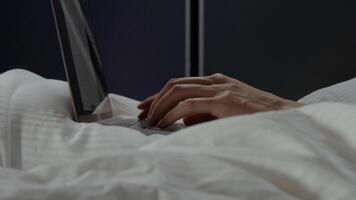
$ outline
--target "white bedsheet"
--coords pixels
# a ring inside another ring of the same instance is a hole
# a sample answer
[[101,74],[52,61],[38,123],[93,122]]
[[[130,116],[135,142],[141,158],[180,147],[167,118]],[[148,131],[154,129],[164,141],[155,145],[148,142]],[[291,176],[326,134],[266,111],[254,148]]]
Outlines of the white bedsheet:
[[[57,90],[63,90],[50,94],[62,97],[64,101],[38,103],[25,94],[34,89],[29,86],[22,90],[18,87],[8,102],[6,94],[1,97],[2,113],[8,112],[9,118],[3,116],[0,120],[3,135],[10,136],[12,146],[7,163],[24,171],[0,168],[0,199],[34,199],[123,199],[127,200],[154,199],[284,199],[356,199],[356,106],[346,104],[330,103],[318,104],[281,112],[274,112],[230,118],[196,126],[186,129],[169,136],[154,136],[148,137],[129,129],[117,127],[107,127],[95,124],[76,124],[69,119],[70,113],[63,83],[56,82],[51,86],[50,82],[42,79],[46,84],[36,84],[41,88],[58,86]],[[134,108],[137,102],[118,96],[111,96],[120,109],[117,113],[128,116],[137,112]],[[0,89],[4,90],[1,81],[0,74]],[[6,120],[11,124],[7,127]]]
[[305,104],[310,104],[324,102],[335,102],[342,103],[355,104],[356,106],[356,78],[353,78],[353,79],[336,84],[325,88],[320,89],[306,96],[299,100],[301,102]]

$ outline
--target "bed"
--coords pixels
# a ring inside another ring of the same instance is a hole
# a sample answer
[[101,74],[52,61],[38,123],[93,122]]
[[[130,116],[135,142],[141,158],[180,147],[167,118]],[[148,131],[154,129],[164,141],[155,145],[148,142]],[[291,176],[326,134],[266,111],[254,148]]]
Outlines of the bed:
[[[121,199],[129,200],[150,199],[220,199],[224,200],[253,199],[354,199],[356,195],[356,94],[353,90],[356,80],[352,80],[316,92],[300,100],[311,105],[296,109],[227,118],[191,127],[167,136],[157,135],[147,136],[131,129],[73,122],[68,88],[65,82],[46,79],[24,70],[13,70],[0,75],[0,148],[1,156],[0,181],[0,199],[28,200],[51,199],[98,199],[102,200]],[[126,117],[136,116],[138,112],[135,107],[138,102],[118,95],[110,95],[115,116]],[[105,103],[99,109],[105,109]]]

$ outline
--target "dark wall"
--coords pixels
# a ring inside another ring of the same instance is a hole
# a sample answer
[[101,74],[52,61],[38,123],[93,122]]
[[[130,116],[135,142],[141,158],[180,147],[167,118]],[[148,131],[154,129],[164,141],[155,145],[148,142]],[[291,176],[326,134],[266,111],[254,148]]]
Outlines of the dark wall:
[[135,0],[123,1],[113,0],[111,1],[89,0],[93,22],[100,50],[107,81],[110,91],[126,96],[142,99],[159,91],[164,84],[171,78],[184,76],[185,52],[185,26],[184,11],[185,7],[184,0],[154,0],[149,1]]
[[[207,52],[206,73],[222,72],[240,79],[260,88],[274,92],[282,96],[296,99],[315,89],[356,76],[356,43],[355,39],[356,31],[355,26],[356,18],[355,14],[356,6],[353,0],[294,0],[290,1],[280,0],[207,0],[207,35],[206,42]],[[43,76],[50,78],[64,79],[64,72],[52,17],[49,0],[24,1],[20,0],[5,0],[0,2],[0,20],[1,24],[0,39],[0,72],[17,67],[28,69]],[[170,77],[174,75],[168,65],[163,72],[154,71],[156,82],[147,82],[135,95],[127,89],[127,93],[133,97],[141,98],[155,89],[168,78],[166,72]],[[121,93],[118,85],[128,88],[136,82],[126,82],[129,76],[119,77],[123,72],[116,73],[110,69],[109,74],[118,76],[109,78],[110,85],[114,92]],[[160,13],[175,13],[178,21],[182,19],[184,13],[179,14],[174,5],[167,5],[172,12],[159,7]],[[141,58],[143,52],[155,49],[148,47],[153,43],[148,43],[143,48],[137,51],[130,49],[131,53],[138,52],[137,60]],[[131,14],[137,19],[151,16],[146,12],[153,7],[147,4],[141,15]],[[132,33],[136,34],[148,29],[143,26],[132,27],[129,22],[127,26],[132,28]],[[146,58],[159,59],[160,52],[149,51]],[[116,79],[122,79],[128,85],[116,84]],[[154,15],[150,17],[161,18],[165,22],[165,16]],[[141,73],[147,72],[150,67],[145,65]],[[169,30],[163,26],[157,32],[163,32]],[[167,63],[170,57],[166,55],[163,63]],[[154,64],[157,60],[152,60],[146,63]],[[119,38],[111,38],[119,43]],[[130,64],[130,59],[126,59],[126,64]],[[176,0],[181,5],[183,0]],[[136,45],[143,41],[138,39]],[[121,33],[125,33],[125,29],[121,29]],[[102,29],[106,25],[101,23]],[[169,26],[170,30],[176,26]],[[132,11],[137,9],[131,6]],[[156,23],[155,28],[160,28]],[[171,53],[172,58],[176,57]],[[136,68],[134,72],[138,73]]]
[[1,26],[0,33],[0,73],[15,68],[21,68],[29,70],[49,78],[61,79],[65,80],[64,71],[60,55],[55,29],[51,12],[49,0],[37,0],[33,1],[13,0],[4,0],[0,2],[0,22]]
[[[170,1],[163,0],[145,1],[138,0],[124,1],[114,0],[110,1],[90,0],[93,22],[97,34],[107,81],[110,92],[127,96],[138,99],[142,99],[156,92],[171,78],[184,76],[184,1],[180,0]],[[20,0],[5,0],[0,3],[0,17],[3,24],[0,35],[1,39],[0,54],[0,73],[13,68],[21,68],[29,70],[45,77],[65,80],[64,70],[49,0],[24,1]]]
[[356,76],[356,5],[354,0],[268,0],[207,0],[206,54],[206,70],[208,74],[216,72],[223,72],[263,89],[269,90],[282,96],[296,99],[316,89],[351,78]]

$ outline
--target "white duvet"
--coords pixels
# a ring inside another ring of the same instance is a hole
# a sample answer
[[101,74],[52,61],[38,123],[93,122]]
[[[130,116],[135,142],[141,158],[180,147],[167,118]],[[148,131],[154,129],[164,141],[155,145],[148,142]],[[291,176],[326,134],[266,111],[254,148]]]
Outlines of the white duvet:
[[[332,103],[316,104],[293,110],[235,117],[216,121],[188,128],[168,136],[145,136],[133,130],[117,127],[107,127],[96,124],[78,124],[71,121],[71,111],[68,90],[65,83],[52,80],[47,80],[25,71],[16,70],[0,75],[0,128],[3,165],[18,169],[0,168],[0,199],[29,200],[54,199],[96,199],[100,200],[113,199],[136,200],[145,199],[199,199],[203,200],[216,199],[228,200],[247,199],[356,199],[356,107],[350,104]],[[135,107],[137,102],[123,97],[111,95],[114,105],[115,114],[123,116],[133,116],[137,114]]]

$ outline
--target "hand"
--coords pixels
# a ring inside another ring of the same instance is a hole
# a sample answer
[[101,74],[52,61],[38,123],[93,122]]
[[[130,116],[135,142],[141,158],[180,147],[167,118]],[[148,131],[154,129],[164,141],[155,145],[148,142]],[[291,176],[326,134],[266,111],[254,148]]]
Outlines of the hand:
[[143,101],[138,107],[143,112],[139,115],[139,119],[147,119],[148,125],[163,128],[168,127],[178,120],[183,119],[186,125],[190,125],[212,120],[218,118],[222,118],[231,116],[285,109],[297,107],[303,105],[257,89],[235,79],[226,76],[222,74],[215,74],[211,76],[174,79],[168,82],[159,93],[152,96]]

